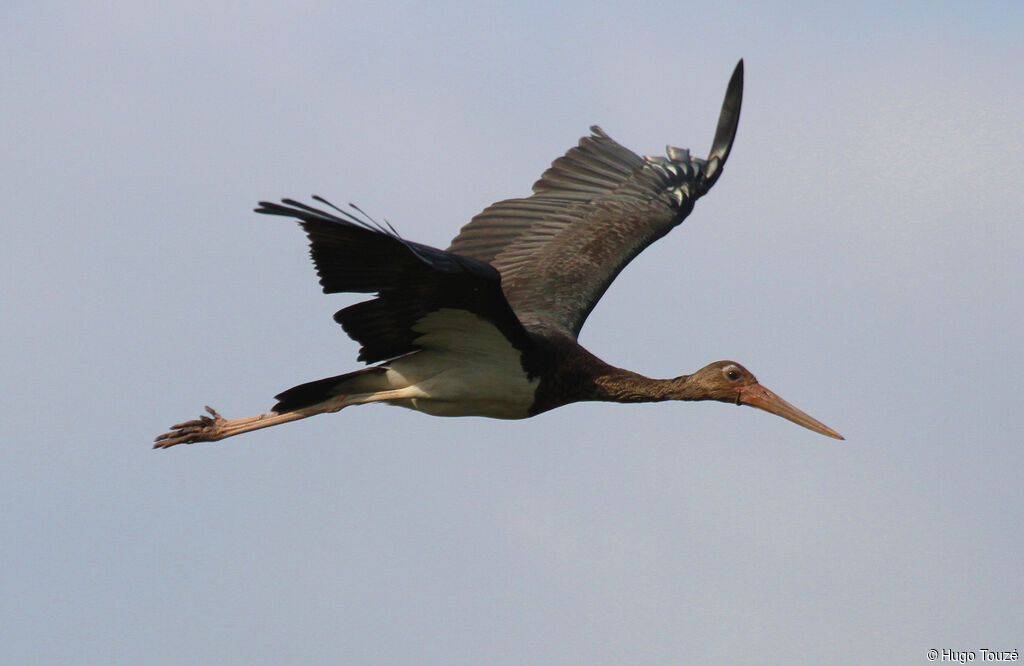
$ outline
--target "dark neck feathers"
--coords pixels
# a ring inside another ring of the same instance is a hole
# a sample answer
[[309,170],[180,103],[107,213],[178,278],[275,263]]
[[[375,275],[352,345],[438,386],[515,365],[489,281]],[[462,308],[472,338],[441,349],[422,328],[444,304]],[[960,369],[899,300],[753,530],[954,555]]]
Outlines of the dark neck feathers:
[[687,375],[671,379],[654,379],[607,364],[574,341],[547,340],[546,367],[536,391],[534,404],[530,413],[540,413],[569,403],[585,401],[599,401],[628,403],[699,399]]

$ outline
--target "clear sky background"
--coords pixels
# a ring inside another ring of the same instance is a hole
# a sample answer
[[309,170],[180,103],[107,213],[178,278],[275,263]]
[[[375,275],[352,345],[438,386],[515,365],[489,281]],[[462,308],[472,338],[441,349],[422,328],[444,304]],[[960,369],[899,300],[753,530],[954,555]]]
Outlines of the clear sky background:
[[[160,664],[925,663],[927,650],[1024,650],[1024,429],[1021,424],[1024,245],[1024,5],[1018,2],[794,3],[249,3],[7,2],[0,11],[0,190],[3,212],[0,374],[5,389],[0,434],[0,660],[4,663]],[[759,411],[720,404],[574,405],[523,422],[434,418],[386,406],[356,408],[211,444],[151,451],[151,438],[210,404],[230,418],[263,412],[283,388],[357,368],[356,348],[330,316],[355,298],[322,295],[296,224],[251,213],[257,200],[320,194],[390,220],[407,238],[444,247],[462,224],[492,201],[527,194],[534,179],[595,123],[640,154],[661,154],[666,142],[707,154],[729,74],[742,56],[747,86],[737,142],[722,178],[685,224],[642,254],[615,282],[582,330],[581,343],[609,362],[657,377],[677,376],[724,357],[744,363],[770,388],[848,437],[836,442]]]

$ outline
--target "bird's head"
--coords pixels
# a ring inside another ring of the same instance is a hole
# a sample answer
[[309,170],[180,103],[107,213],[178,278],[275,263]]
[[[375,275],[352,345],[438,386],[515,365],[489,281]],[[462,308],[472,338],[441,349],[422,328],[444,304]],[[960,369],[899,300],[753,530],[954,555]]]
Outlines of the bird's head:
[[756,407],[787,419],[797,424],[824,435],[841,440],[844,439],[840,434],[787,402],[760,384],[752,373],[736,362],[725,360],[712,363],[686,378],[686,391],[693,397],[689,399],[712,400]]

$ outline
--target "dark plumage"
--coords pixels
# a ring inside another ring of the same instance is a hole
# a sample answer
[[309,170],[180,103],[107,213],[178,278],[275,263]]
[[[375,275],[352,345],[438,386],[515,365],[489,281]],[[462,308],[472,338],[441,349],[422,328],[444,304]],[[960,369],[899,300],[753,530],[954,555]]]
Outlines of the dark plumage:
[[261,202],[256,212],[297,218],[309,238],[312,255],[324,292],[376,293],[376,298],[338,310],[334,318],[361,347],[358,359],[378,366],[303,384],[279,394],[272,412],[228,421],[209,408],[210,415],[178,425],[157,439],[156,447],[213,440],[362,403],[382,401],[437,415],[524,418],[568,403],[589,400],[625,402],[673,400],[716,400],[759,407],[834,438],[840,435],[761,387],[750,372],[730,360],[713,363],[692,374],[665,380],[650,379],[602,361],[575,342],[584,321],[612,281],[635,256],[680,223],[717,180],[732,147],[738,125],[742,95],[743,69],[741,60],[730,81],[709,156],[699,160],[680,148],[668,147],[666,157],[641,157],[616,143],[598,127],[554,163],[534,185],[531,197],[501,201],[487,208],[463,228],[446,251],[404,240],[393,229],[372,223],[358,210],[344,212],[315,197],[334,212],[286,199],[282,204]]

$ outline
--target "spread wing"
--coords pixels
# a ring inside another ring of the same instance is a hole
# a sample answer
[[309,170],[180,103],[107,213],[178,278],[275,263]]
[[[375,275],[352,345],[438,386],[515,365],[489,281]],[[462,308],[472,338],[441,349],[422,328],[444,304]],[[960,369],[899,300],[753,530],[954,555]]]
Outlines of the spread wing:
[[[297,218],[310,240],[310,250],[325,293],[357,292],[378,294],[376,298],[346,307],[335,314],[335,319],[351,337],[362,345],[358,359],[370,363],[388,360],[444,341],[433,335],[433,343],[426,342],[418,325],[427,317],[442,310],[468,311],[491,323],[515,346],[524,350],[529,344],[527,334],[506,301],[501,289],[499,273],[486,263],[402,239],[391,229],[373,225],[349,213],[338,210],[339,216],[286,198],[282,203],[261,202],[255,212]],[[316,196],[321,203],[330,204]]]
[[533,186],[534,194],[527,198],[501,201],[485,209],[460,231],[447,251],[489,263],[499,270],[506,299],[526,329],[558,331],[576,337],[590,312],[616,276],[641,251],[683,221],[698,200],[715,183],[731,149],[739,121],[743,82],[743,60],[736,66],[727,89],[710,154],[706,160],[691,157],[688,150],[668,146],[667,157],[641,157],[614,141],[595,125],[591,134],[555,162]]

